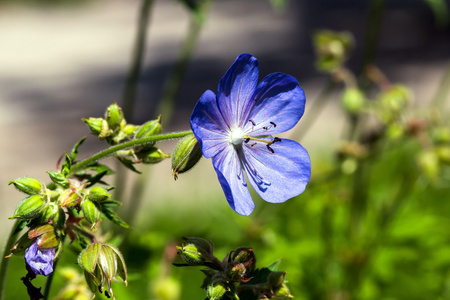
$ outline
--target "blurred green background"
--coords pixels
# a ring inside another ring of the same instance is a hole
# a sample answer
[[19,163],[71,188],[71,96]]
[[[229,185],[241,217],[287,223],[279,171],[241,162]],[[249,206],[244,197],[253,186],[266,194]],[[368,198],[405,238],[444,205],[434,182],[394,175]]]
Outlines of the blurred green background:
[[[287,271],[288,284],[295,299],[450,299],[450,168],[449,86],[450,34],[447,3],[443,1],[404,0],[388,1],[373,0],[321,1],[212,0],[202,13],[193,9],[197,1],[149,1],[148,22],[134,102],[126,92],[142,7],[140,1],[36,1],[0,1],[0,122],[3,133],[0,182],[0,235],[6,237],[14,221],[8,220],[22,196],[6,183],[13,179],[27,175],[47,182],[46,170],[54,171],[58,157],[89,131],[80,119],[84,117],[100,117],[108,105],[115,101],[122,105],[129,121],[140,124],[162,112],[164,131],[189,129],[189,115],[200,95],[207,89],[216,90],[218,81],[239,53],[248,52],[260,59],[260,78],[272,72],[283,72],[295,76],[307,95],[306,112],[299,124],[284,136],[297,140],[309,151],[312,161],[312,179],[305,193],[282,204],[265,203],[254,194],[257,209],[248,217],[239,216],[228,206],[209,160],[203,159],[193,170],[173,181],[168,160],[152,167],[137,166],[145,175],[137,176],[123,169],[112,160],[106,162],[120,173],[118,196],[124,204],[119,213],[133,225],[134,230],[124,231],[106,223],[100,232],[119,244],[129,267],[129,285],[113,284],[116,299],[205,299],[205,292],[200,289],[202,274],[194,268],[176,268],[170,265],[175,259],[174,246],[181,242],[180,236],[198,236],[214,241],[219,259],[237,247],[248,246],[254,248],[260,268],[282,258],[280,269]],[[12,257],[5,299],[26,299],[26,291],[19,278],[25,275],[23,258]],[[63,275],[56,275],[52,295],[56,296],[69,281],[82,292],[82,282],[66,269]],[[106,147],[90,135],[80,152],[81,159]],[[67,246],[58,267],[80,270],[75,263],[77,254]],[[350,35],[348,49],[340,36],[329,32],[316,33],[324,29],[345,33],[344,40]],[[169,153],[175,144],[167,142],[160,147]],[[110,177],[110,184],[119,182]]]

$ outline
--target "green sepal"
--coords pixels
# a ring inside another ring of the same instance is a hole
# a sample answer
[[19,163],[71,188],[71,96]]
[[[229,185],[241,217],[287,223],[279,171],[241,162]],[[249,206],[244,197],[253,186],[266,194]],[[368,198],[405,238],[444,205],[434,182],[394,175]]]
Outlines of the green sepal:
[[137,157],[145,164],[155,164],[160,162],[167,158],[170,158],[171,156],[170,154],[166,154],[161,150],[155,147],[151,147],[151,148],[136,153]]
[[61,229],[63,229],[65,224],[66,219],[66,215],[64,209],[58,205],[54,203],[51,203],[53,204],[48,206],[52,208],[52,214],[51,218],[54,225]]
[[97,204],[89,199],[85,199],[82,203],[82,210],[86,220],[94,227],[99,220],[100,220],[101,212]]
[[101,247],[99,255],[99,267],[101,267],[103,272],[108,278],[109,279],[113,279],[115,276],[117,272],[117,268],[118,264],[116,255],[114,251],[106,244],[105,244],[101,246]]
[[58,172],[47,171],[47,174],[49,174],[50,178],[54,183],[59,185],[65,188],[68,188],[70,185],[70,183],[64,175]]
[[161,121],[161,115],[159,115],[157,119],[149,121],[140,126],[135,135],[135,139],[138,139],[151,136],[153,135],[160,134],[162,130]]
[[25,250],[29,247],[33,240],[28,238],[28,234],[26,232],[25,235],[24,233],[10,250],[11,254],[6,257],[10,257],[12,255],[23,255],[25,254]]
[[96,268],[100,252],[101,247],[101,243],[93,243],[89,245],[83,250],[82,250],[78,257],[77,261],[80,266],[81,267],[87,272],[92,274]]
[[42,189],[42,185],[39,180],[29,177],[23,177],[10,181],[7,185],[13,184],[17,190],[18,189],[20,191],[29,195],[33,195],[41,193]]
[[41,211],[44,207],[46,203],[42,196],[40,195],[33,195],[29,197],[24,199],[20,202],[16,208],[14,215],[8,219],[14,219],[14,218],[26,220],[27,219],[31,219],[37,216]]
[[105,118],[108,125],[110,129],[114,130],[118,128],[124,119],[123,118],[123,113],[121,108],[114,101],[114,103],[110,105],[107,109],[105,113]]
[[91,188],[88,195],[89,199],[95,202],[105,201],[107,199],[111,197],[111,194],[107,193],[107,191],[103,188],[99,186],[96,186]]
[[122,254],[121,253],[118,248],[113,245],[109,244],[106,244],[114,251],[118,258],[117,263],[117,269],[116,278],[117,276],[121,278],[123,282],[127,283],[127,270],[126,266],[125,261]]
[[172,173],[175,180],[177,179],[179,174],[186,172],[196,165],[201,158],[202,154],[199,143],[198,142],[194,135],[188,135],[179,141],[174,150],[172,154]]
[[95,292],[96,294],[99,290],[99,286],[101,285],[101,282],[95,277],[90,273],[85,270],[84,271],[85,279],[88,286],[90,290],[94,295],[92,299],[95,297]]
[[86,123],[93,134],[95,135],[101,140],[105,139],[109,134],[109,128],[108,124],[106,120],[102,118],[91,118],[87,119],[83,118],[82,121]]

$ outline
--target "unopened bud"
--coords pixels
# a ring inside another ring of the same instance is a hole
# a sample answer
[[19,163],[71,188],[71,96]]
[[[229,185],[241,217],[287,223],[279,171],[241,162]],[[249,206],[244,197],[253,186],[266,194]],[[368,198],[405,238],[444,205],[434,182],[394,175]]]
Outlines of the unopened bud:
[[230,256],[230,260],[236,262],[241,263],[245,266],[246,270],[247,273],[251,273],[255,269],[256,263],[256,257],[253,251],[253,249],[246,247],[240,247],[233,251]]
[[13,216],[8,219],[11,219],[16,218],[25,220],[34,218],[35,217],[39,214],[44,207],[46,203],[42,196],[38,195],[33,195],[27,198],[26,198],[20,202],[16,208],[15,212]]
[[186,172],[196,165],[201,158],[202,154],[199,143],[198,142],[194,135],[189,135],[180,140],[174,150],[172,154],[172,173],[175,180],[177,179],[179,174]]
[[282,285],[278,287],[273,289],[274,296],[277,298],[294,298],[290,293],[289,289],[286,284],[283,283]]
[[396,113],[401,111],[411,99],[412,93],[410,89],[405,86],[399,85],[392,85],[388,90],[384,91],[380,94],[379,99],[383,106],[392,112]]
[[213,245],[211,242],[204,239],[194,237],[188,238],[182,237],[185,242],[181,247],[177,246],[178,253],[185,262],[190,265],[200,265],[207,261],[212,257],[213,253]]
[[365,97],[361,90],[357,88],[348,88],[346,89],[345,89],[341,96],[341,102],[343,107],[348,113],[352,114],[356,114],[360,112],[364,106],[364,105],[366,101]]
[[151,136],[153,135],[160,134],[162,129],[161,120],[161,114],[157,119],[149,121],[140,126],[135,135],[135,138],[138,139]]
[[224,296],[228,289],[227,288],[227,283],[223,281],[215,281],[207,287],[207,296],[209,300],[220,300]]
[[42,184],[37,179],[29,177],[22,177],[24,178],[19,178],[15,180],[10,181],[8,185],[13,184],[18,190],[22,192],[30,195],[39,194],[42,190]]
[[137,156],[141,161],[142,159],[142,163],[149,164],[154,164],[158,163],[171,156],[170,154],[166,154],[161,150],[155,147],[152,147],[149,149],[138,153]]
[[81,201],[81,199],[78,194],[76,190],[77,189],[71,188],[66,190],[60,195],[59,202],[62,207],[72,207],[80,203]]
[[95,186],[90,189],[88,197],[89,197],[89,199],[95,202],[98,202],[103,201],[111,197],[111,195],[103,188],[99,186]]
[[97,136],[100,140],[104,139],[108,136],[109,132],[109,128],[108,124],[106,120],[102,118],[91,118],[87,119],[83,118],[82,121],[86,123],[93,134]]
[[82,203],[82,210],[86,220],[94,227],[99,220],[100,220],[101,212],[96,203],[88,199],[85,199]]
[[286,275],[286,272],[278,271],[273,271],[275,272],[271,272],[268,277],[268,281],[269,285],[273,288],[275,288],[279,287],[284,283]]
[[112,103],[107,109],[105,113],[105,118],[108,125],[110,129],[114,130],[118,128],[123,120],[123,114],[122,109],[116,104],[118,103]]
[[47,171],[47,174],[48,172],[50,178],[54,183],[66,188],[68,188],[70,184],[69,180],[62,174],[58,172]]
[[240,281],[246,274],[247,269],[243,263],[233,262],[229,262],[227,265],[226,269],[226,273],[227,277],[228,278],[233,281]]

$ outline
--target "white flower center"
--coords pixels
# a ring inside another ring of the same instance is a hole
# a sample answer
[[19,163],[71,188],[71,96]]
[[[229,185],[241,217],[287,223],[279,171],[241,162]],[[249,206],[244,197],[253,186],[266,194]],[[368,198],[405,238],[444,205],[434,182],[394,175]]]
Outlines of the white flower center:
[[245,135],[244,131],[240,128],[239,127],[235,127],[231,129],[229,137],[229,142],[232,144],[237,145],[235,146],[242,144]]

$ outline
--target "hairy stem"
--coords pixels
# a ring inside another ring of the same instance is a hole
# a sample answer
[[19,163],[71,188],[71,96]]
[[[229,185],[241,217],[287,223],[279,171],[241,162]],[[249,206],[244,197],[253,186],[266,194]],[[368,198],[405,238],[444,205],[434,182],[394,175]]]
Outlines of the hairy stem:
[[88,158],[72,166],[69,175],[72,175],[79,171],[100,160],[112,155],[121,150],[132,147],[140,146],[164,140],[176,139],[184,137],[194,133],[191,131],[185,131],[183,132],[178,132],[166,134],[161,134],[143,138],[134,140],[117,145],[113,146],[109,148],[99,152]]

